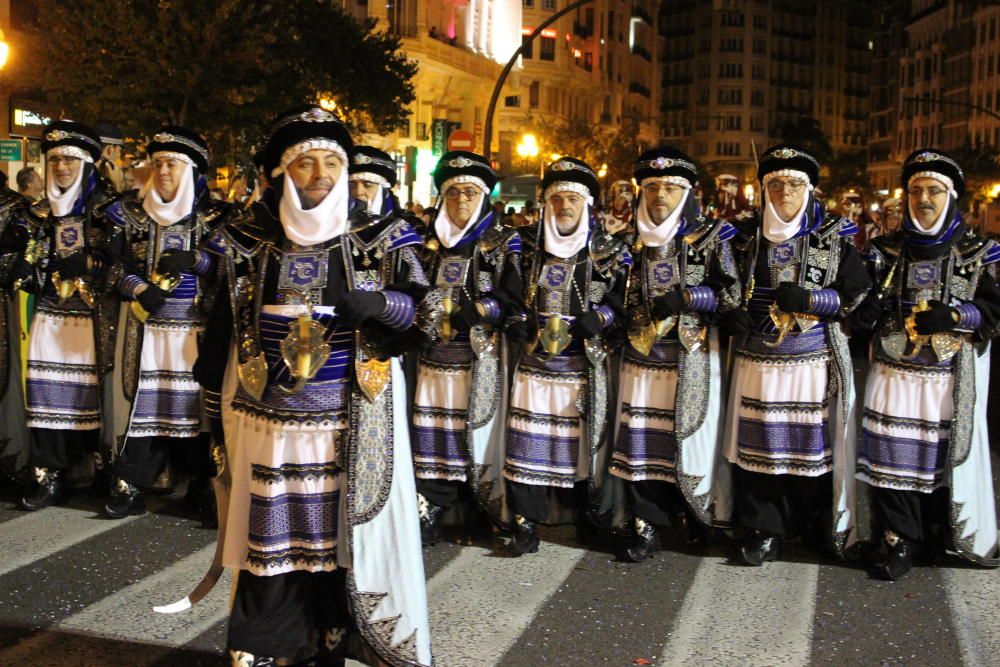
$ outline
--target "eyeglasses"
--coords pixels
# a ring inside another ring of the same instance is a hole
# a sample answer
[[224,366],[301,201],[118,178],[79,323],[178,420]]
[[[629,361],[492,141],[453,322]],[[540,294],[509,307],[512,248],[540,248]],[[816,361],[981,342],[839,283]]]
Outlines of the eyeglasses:
[[929,198],[934,198],[948,191],[946,189],[934,186],[932,186],[927,188],[915,187],[908,189],[908,195],[918,199],[922,197],[925,192]]
[[452,200],[457,200],[462,196],[471,201],[478,197],[480,193],[479,189],[471,188],[462,189],[454,188],[449,188],[445,193],[446,198]]
[[767,189],[771,192],[778,193],[787,188],[790,192],[794,194],[799,192],[806,186],[806,182],[799,180],[783,180],[775,179],[768,182]]
[[655,194],[662,190],[668,195],[673,195],[684,189],[677,185],[671,184],[650,183],[642,187],[644,191],[651,194]]

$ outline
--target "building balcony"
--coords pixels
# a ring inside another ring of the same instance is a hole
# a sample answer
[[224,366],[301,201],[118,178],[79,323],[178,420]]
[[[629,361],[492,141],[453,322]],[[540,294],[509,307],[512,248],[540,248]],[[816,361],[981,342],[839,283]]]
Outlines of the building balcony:
[[495,81],[502,70],[502,65],[481,54],[476,53],[461,46],[451,44],[431,37],[425,33],[415,37],[402,37],[400,46],[407,57],[421,62],[428,61],[438,65],[450,67],[469,75]]
[[574,21],[573,26],[573,34],[583,39],[590,39],[594,34],[593,26],[584,24]]
[[632,54],[637,56],[650,63],[652,62],[652,57],[648,50],[644,48],[638,44],[634,44],[631,50]]
[[645,86],[640,83],[634,81],[629,83],[628,91],[631,93],[635,93],[647,98],[647,99],[651,97],[651,92],[649,88]]

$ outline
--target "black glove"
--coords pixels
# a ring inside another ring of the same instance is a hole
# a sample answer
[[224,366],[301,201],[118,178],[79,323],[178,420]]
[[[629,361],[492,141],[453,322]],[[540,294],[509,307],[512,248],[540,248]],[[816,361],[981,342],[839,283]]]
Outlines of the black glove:
[[809,309],[809,301],[810,291],[799,286],[791,282],[782,282],[776,291],[776,301],[779,308],[786,313],[807,313]]
[[718,325],[723,335],[732,337],[737,340],[741,340],[745,338],[753,328],[753,320],[749,313],[741,308],[738,308],[724,312],[719,316]]
[[853,313],[851,318],[855,327],[859,329],[865,329],[869,330],[874,329],[876,325],[888,308],[890,302],[884,296],[880,296],[877,292],[873,292],[866,297]]
[[928,302],[930,309],[925,311],[917,312],[915,316],[916,332],[920,335],[931,335],[948,331],[958,325],[958,311],[940,301],[932,300]]
[[9,274],[10,285],[19,280],[23,282],[28,280],[35,275],[35,270],[32,265],[23,259],[17,259],[11,266]]
[[199,255],[194,251],[187,250],[185,251],[172,251],[164,253],[159,259],[156,268],[157,272],[163,275],[179,275],[182,273],[190,271],[196,264]]
[[656,320],[663,320],[668,317],[677,315],[681,313],[685,310],[685,303],[683,292],[680,288],[677,288],[665,294],[656,297],[652,300],[651,307],[651,316]]
[[531,320],[517,321],[507,326],[506,331],[509,342],[513,345],[521,345],[529,340],[533,340],[537,333],[537,327],[532,325]]
[[451,315],[451,322],[453,327],[459,331],[468,331],[474,326],[483,321],[483,319],[479,314],[475,302],[469,301],[462,305],[459,311],[455,312]]
[[51,270],[60,274],[60,280],[71,280],[88,274],[87,259],[82,250],[63,258],[56,258],[53,263]]
[[584,338],[592,338],[598,335],[602,330],[601,316],[595,311],[592,310],[577,317],[570,327],[570,332],[572,335]]
[[147,284],[147,287],[139,294],[135,298],[140,304],[150,315],[154,315],[163,307],[168,293],[155,285]]
[[357,289],[353,289],[346,293],[337,305],[336,309],[344,326],[348,328],[358,328],[366,321],[382,313],[386,305],[386,299],[382,293]]

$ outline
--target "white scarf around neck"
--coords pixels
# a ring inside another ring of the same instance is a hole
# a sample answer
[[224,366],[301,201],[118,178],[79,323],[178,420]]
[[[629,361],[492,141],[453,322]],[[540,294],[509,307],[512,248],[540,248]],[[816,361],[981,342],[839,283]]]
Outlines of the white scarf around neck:
[[811,199],[807,192],[799,210],[787,223],[777,213],[770,199],[769,192],[765,186],[764,191],[765,205],[762,223],[762,233],[767,240],[773,243],[782,243],[794,237],[801,229],[808,205]]
[[381,211],[384,199],[384,191],[382,187],[378,187],[374,198],[368,205],[368,211],[376,216],[381,215]]
[[[442,201],[434,223],[435,233],[440,243],[446,248],[452,248],[483,218],[475,212],[463,227],[456,226],[449,217],[446,203]],[[484,194],[481,192],[473,206],[473,211],[481,211]]]
[[165,203],[155,187],[156,172],[151,173],[140,193],[143,201],[142,205],[145,212],[160,226],[171,226],[192,213],[195,197],[195,189],[193,168],[192,164],[185,162],[185,170],[181,178],[177,191],[171,201]]
[[919,223],[914,210],[912,204],[908,203],[908,209],[911,221],[913,222],[913,228],[915,232],[921,235],[933,237],[940,233],[945,224],[951,201],[949,199],[949,205],[945,206],[933,225],[928,229],[924,229]]
[[574,257],[586,245],[589,234],[589,226],[590,202],[584,205],[577,224],[573,231],[565,235],[561,234],[556,223],[556,215],[551,206],[546,206],[544,214],[544,243],[546,252],[562,259],[568,259]]
[[660,247],[666,245],[676,234],[680,227],[682,213],[690,193],[690,188],[686,188],[682,197],[675,209],[660,223],[653,222],[647,209],[644,192],[640,192],[636,220],[637,230],[643,245],[650,247]]
[[279,206],[279,219],[286,235],[292,242],[302,246],[310,246],[319,244],[343,234],[347,228],[349,190],[346,175],[342,176],[320,203],[310,209],[303,209],[295,184],[291,177],[285,171],[283,189]]
[[81,191],[85,168],[85,164],[82,163],[75,179],[71,185],[63,192],[57,184],[56,180],[50,169],[47,180],[46,189],[47,198],[53,214],[57,217],[61,217],[69,214],[72,210]]

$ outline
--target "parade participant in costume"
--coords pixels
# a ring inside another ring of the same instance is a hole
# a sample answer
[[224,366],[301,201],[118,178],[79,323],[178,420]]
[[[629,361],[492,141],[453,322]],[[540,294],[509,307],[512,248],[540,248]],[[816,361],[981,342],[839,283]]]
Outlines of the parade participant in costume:
[[758,171],[764,197],[762,209],[745,253],[745,293],[751,326],[748,338],[736,343],[725,437],[726,457],[738,467],[736,509],[740,523],[749,530],[740,546],[740,557],[746,564],[759,565],[778,556],[781,540],[798,535],[815,547],[831,540],[837,555],[856,541],[854,464],[855,400],[852,366],[841,319],[854,308],[871,283],[853,243],[854,225],[838,216],[827,214],[812,193],[821,172],[817,160],[799,148],[779,144],[762,154]]
[[115,125],[107,123],[100,123],[93,128],[98,133],[102,146],[101,156],[96,165],[98,172],[110,185],[115,192],[123,192],[122,171],[119,165],[124,144],[124,135]]
[[228,474],[232,483],[224,535],[223,565],[239,571],[227,642],[236,664],[270,665],[269,659],[304,660],[320,652],[319,659],[340,663],[348,646],[365,660],[397,665],[431,665],[431,656],[415,487],[413,480],[403,376],[396,349],[410,337],[419,302],[426,293],[426,280],[413,249],[420,239],[401,219],[370,216],[366,203],[350,199],[347,168],[353,145],[345,126],[331,113],[310,104],[282,114],[271,126],[263,161],[272,185],[253,209],[254,218],[221,230],[205,245],[218,253],[226,285],[218,291],[194,374],[222,408]]
[[705,525],[729,526],[732,507],[729,467],[719,450],[722,400],[717,389],[722,384],[717,333],[713,325],[716,312],[740,308],[741,290],[730,241],[737,230],[722,220],[703,218],[692,195],[698,172],[690,158],[674,148],[662,147],[645,152],[636,162],[634,176],[641,187],[636,215],[638,237],[626,300],[630,344],[625,349],[620,382],[619,422],[610,469],[612,474],[627,481],[630,508],[638,540],[627,552],[628,558],[639,563],[660,547],[657,526],[686,525],[688,541],[703,541]]
[[397,184],[397,173],[395,160],[387,153],[375,147],[360,145],[355,147],[349,168],[349,175],[351,194],[357,200],[367,202],[369,213],[378,216],[397,214],[402,210],[396,197],[391,190]]
[[151,168],[149,179],[141,191],[130,193],[106,209],[111,249],[117,260],[113,276],[127,307],[122,309],[111,402],[114,427],[106,429],[117,452],[115,492],[105,511],[114,519],[146,512],[140,488],[153,486],[169,460],[175,470],[192,474],[187,496],[190,508],[201,512],[208,524],[214,521],[214,508],[210,502],[209,480],[215,471],[207,426],[203,428],[201,389],[191,374],[204,321],[201,307],[205,294],[204,279],[212,275],[213,255],[200,249],[202,238],[237,212],[236,207],[209,199],[205,180],[210,158],[203,138],[184,127],[165,126],[146,146]]
[[442,513],[455,504],[461,486],[468,483],[475,504],[499,522],[502,506],[503,424],[506,413],[506,347],[499,336],[509,315],[523,313],[519,234],[514,229],[503,227],[488,198],[498,179],[487,159],[472,152],[456,151],[443,154],[433,175],[441,200],[433,227],[438,249],[428,263],[435,290],[430,297],[443,309],[432,346],[419,358],[414,413],[414,465],[420,497],[422,538],[426,545],[439,539],[437,523]]
[[528,336],[529,342],[514,372],[507,431],[504,477],[508,480],[508,502],[515,524],[513,547],[517,553],[532,553],[538,549],[537,523],[565,519],[567,510],[575,510],[579,526],[595,506],[606,472],[608,453],[606,433],[608,402],[608,359],[604,340],[624,319],[622,299],[631,256],[625,244],[597,227],[591,206],[599,194],[599,181],[590,166],[574,158],[563,158],[547,166],[542,183],[544,204],[538,229],[524,263],[527,294],[525,320],[514,328],[511,339]]
[[903,216],[903,205],[901,200],[897,197],[892,197],[885,200],[882,204],[882,212],[880,228],[877,233],[872,235],[871,239],[899,231]]
[[957,204],[965,189],[964,173],[952,157],[930,148],[912,153],[903,164],[903,184],[907,194],[907,207],[901,231],[876,238],[869,251],[870,263],[879,285],[855,312],[855,325],[875,329],[873,361],[868,377],[858,459],[858,478],[872,487],[873,512],[884,553],[872,572],[881,579],[896,580],[910,571],[915,550],[923,548],[932,556],[942,555],[947,547],[973,563],[994,567],[1000,565],[997,555],[997,529],[986,419],[990,340],[1000,332],[1000,288],[997,283],[1000,244],[976,235],[963,220]]
[[627,181],[621,180],[612,184],[610,190],[610,206],[608,211],[603,214],[603,222],[606,232],[615,236],[622,234],[624,240],[630,242],[634,236],[633,213],[633,207],[635,196],[633,185]]
[[754,216],[753,208],[739,187],[739,179],[733,174],[720,174],[715,178],[716,192],[715,202],[711,209],[711,216],[717,218],[731,222],[748,220]]
[[107,262],[107,235],[102,223],[93,213],[107,198],[104,182],[93,167],[102,152],[99,137],[91,128],[64,119],[48,126],[43,135],[42,149],[46,155],[47,172],[46,185],[47,198],[27,209],[19,223],[27,241],[14,272],[22,288],[35,291],[37,302],[30,328],[26,386],[27,425],[33,432],[29,459],[38,481],[35,493],[22,499],[24,509],[35,510],[66,500],[66,471],[87,451],[95,455],[95,480],[107,479],[101,473],[109,463],[100,453],[98,436],[101,425],[101,383],[112,362],[117,303],[104,285]]
[[19,278],[14,269],[20,268],[25,276],[33,274],[31,267],[22,264],[18,267],[20,256],[28,242],[24,228],[17,223],[31,202],[28,198],[8,188],[6,175],[0,172],[0,262],[0,425],[0,475],[19,481],[26,480],[29,437],[25,425],[23,385],[20,312],[27,295],[13,288],[25,281]]

